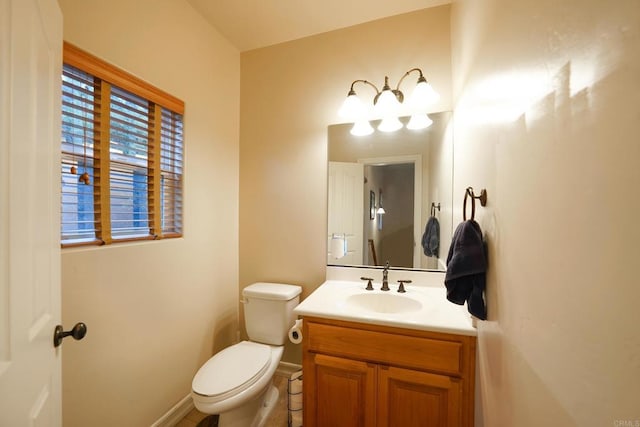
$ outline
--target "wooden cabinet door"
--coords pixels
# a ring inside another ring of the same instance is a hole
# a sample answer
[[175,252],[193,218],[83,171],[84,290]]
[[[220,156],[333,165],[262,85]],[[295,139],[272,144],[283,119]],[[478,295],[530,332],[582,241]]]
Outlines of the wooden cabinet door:
[[312,354],[310,366],[305,366],[304,376],[305,396],[304,421],[305,427],[334,427],[343,426],[354,427],[358,426],[367,427],[375,427],[376,379],[376,366],[365,362],[335,357],[319,354]]
[[379,385],[378,393],[377,422],[377,427],[395,427],[399,426],[408,427],[414,426],[427,427],[440,427],[459,426],[461,421],[461,385],[460,380],[444,375],[440,375],[394,367],[380,366],[378,371]]

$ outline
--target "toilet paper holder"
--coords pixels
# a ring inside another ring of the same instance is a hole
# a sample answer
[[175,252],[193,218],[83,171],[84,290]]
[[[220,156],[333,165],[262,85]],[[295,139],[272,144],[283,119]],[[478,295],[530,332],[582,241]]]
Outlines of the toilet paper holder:
[[297,319],[294,323],[294,324],[290,329],[288,333],[289,340],[294,344],[298,344],[302,342],[302,326],[303,320],[301,319]]

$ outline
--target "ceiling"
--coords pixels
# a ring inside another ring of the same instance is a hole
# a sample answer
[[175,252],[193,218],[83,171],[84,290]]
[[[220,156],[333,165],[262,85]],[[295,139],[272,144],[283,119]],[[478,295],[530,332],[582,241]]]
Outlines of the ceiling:
[[324,0],[320,1],[302,0],[187,0],[210,23],[226,38],[241,51],[250,50],[358,24],[382,18],[449,3],[452,0]]

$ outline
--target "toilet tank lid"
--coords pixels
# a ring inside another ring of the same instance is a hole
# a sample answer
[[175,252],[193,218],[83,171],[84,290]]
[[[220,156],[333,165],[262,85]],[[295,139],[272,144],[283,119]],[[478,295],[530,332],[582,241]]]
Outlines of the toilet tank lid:
[[272,283],[258,282],[260,283],[255,283],[248,286],[243,289],[243,296],[275,300],[290,300],[301,294],[301,287],[296,285],[283,284],[277,283]]

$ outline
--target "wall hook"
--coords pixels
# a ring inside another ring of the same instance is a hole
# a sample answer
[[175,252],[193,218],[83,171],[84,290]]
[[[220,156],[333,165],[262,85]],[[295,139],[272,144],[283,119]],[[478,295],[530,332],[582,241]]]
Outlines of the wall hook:
[[431,203],[430,214],[431,216],[435,216],[436,212],[436,210],[439,212],[441,208],[441,204],[439,202],[436,206],[435,202],[433,202]]

